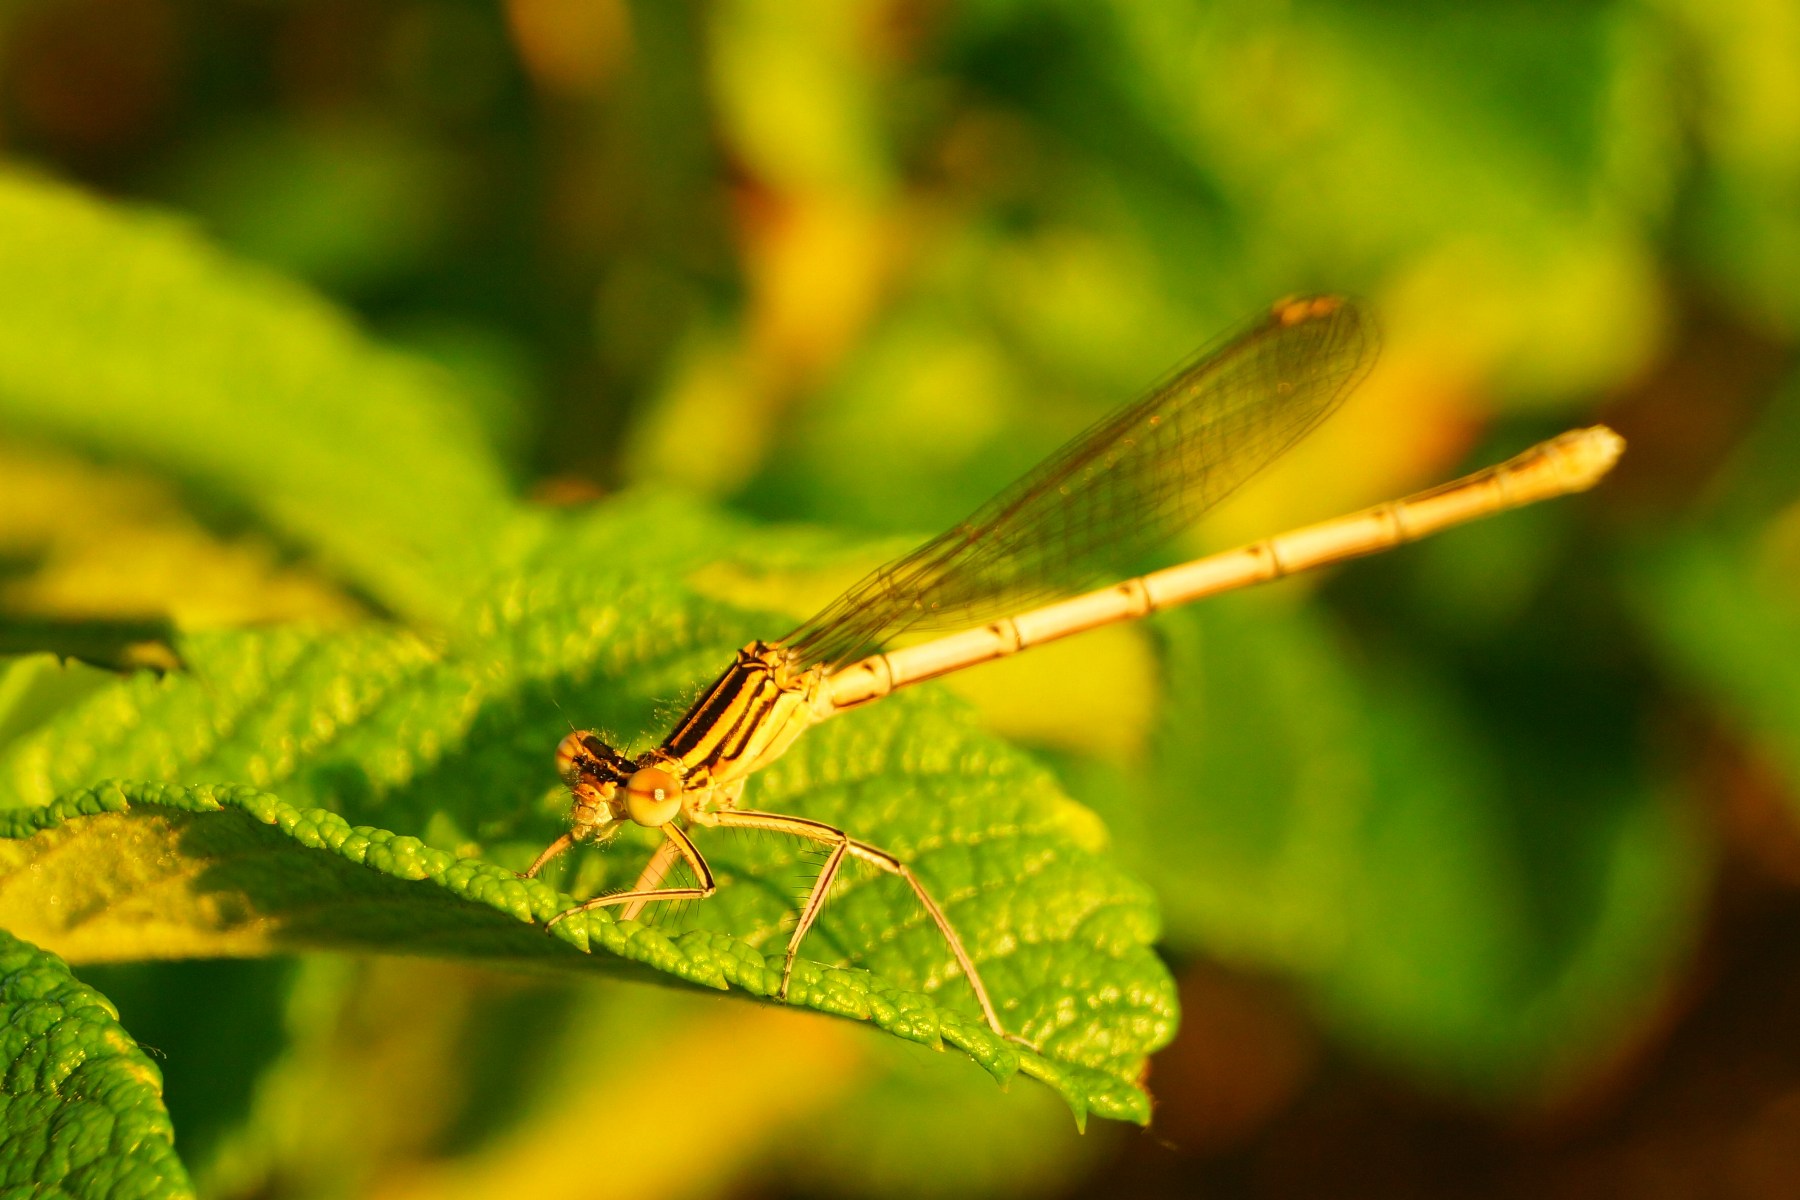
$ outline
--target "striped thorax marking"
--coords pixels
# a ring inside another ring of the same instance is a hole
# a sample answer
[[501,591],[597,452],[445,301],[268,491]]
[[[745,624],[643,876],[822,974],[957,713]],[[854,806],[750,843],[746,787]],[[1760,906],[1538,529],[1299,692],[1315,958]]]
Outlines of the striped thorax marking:
[[[524,873],[530,877],[571,845],[608,839],[625,823],[660,830],[663,837],[633,886],[591,897],[551,919],[612,906],[629,922],[648,904],[710,897],[717,881],[686,828],[755,830],[806,839],[826,854],[787,942],[778,997],[785,998],[796,958],[844,863],[857,861],[904,880],[948,947],[990,1029],[1000,1036],[1032,1044],[1007,1028],[950,916],[905,861],[822,821],[738,806],[748,775],[776,759],[812,724],[905,687],[1116,622],[1380,550],[1499,511],[1591,487],[1617,460],[1624,442],[1604,426],[1572,431],[1503,463],[1424,492],[1096,590],[1076,593],[1087,568],[1117,552],[1149,549],[1247,481],[1333,412],[1371,366],[1375,334],[1368,315],[1354,302],[1327,296],[1286,300],[1236,336],[1207,351],[1141,398],[1098,423],[950,531],[882,567],[777,643],[751,642],[703,693],[660,746],[632,758],[588,731],[571,732],[557,749],[556,762],[572,794],[571,825]],[[958,617],[971,625],[934,639],[884,650],[897,636],[932,631]]]
[[697,701],[660,747],[664,758],[680,765],[689,789],[730,786],[780,756],[818,717],[813,699],[823,673],[816,668],[796,675],[790,671],[783,648],[757,641],[739,651],[733,664]]

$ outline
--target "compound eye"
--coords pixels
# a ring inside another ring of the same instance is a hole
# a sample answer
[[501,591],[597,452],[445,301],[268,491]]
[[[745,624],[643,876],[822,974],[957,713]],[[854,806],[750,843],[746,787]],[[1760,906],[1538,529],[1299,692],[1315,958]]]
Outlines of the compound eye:
[[639,825],[654,827],[668,823],[680,812],[682,784],[671,772],[655,767],[643,767],[634,772],[626,783],[626,802],[628,817]]
[[556,767],[559,775],[566,783],[574,784],[580,762],[594,757],[587,743],[598,738],[593,732],[584,730],[570,733],[561,740],[555,752]]

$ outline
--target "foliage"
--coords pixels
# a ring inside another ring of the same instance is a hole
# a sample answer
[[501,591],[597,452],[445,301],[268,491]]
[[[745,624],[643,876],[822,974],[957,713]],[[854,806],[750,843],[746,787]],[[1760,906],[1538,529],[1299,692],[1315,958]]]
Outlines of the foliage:
[[0,934],[0,1012],[4,1013],[5,1035],[0,1040],[0,1065],[4,1071],[5,1184],[21,1194],[91,1197],[176,1198],[193,1195],[185,1172],[173,1150],[173,1130],[161,1100],[161,1073],[117,1022],[117,1013],[104,997],[75,979],[61,959],[7,934]]
[[[603,960],[610,969],[771,997],[778,984],[793,850],[756,846],[718,858],[726,893],[678,936],[598,910],[542,930],[573,898],[481,860],[487,853],[521,867],[556,834],[556,817],[531,794],[568,703],[643,738],[654,698],[677,693],[749,635],[747,615],[707,600],[682,582],[702,565],[779,563],[792,552],[676,502],[622,498],[579,518],[499,512],[457,527],[460,586],[439,580],[432,606],[445,617],[430,636],[377,624],[196,632],[174,640],[180,671],[136,674],[78,695],[12,740],[0,764],[12,846],[4,855],[5,925],[85,961],[266,953],[277,949],[330,948],[571,966]],[[1171,1034],[1174,1011],[1165,971],[1144,946],[1156,933],[1148,895],[1100,860],[1094,823],[1011,750],[969,729],[954,707],[907,701],[822,731],[762,784],[760,803],[838,822],[907,856],[946,903],[1014,1025],[1045,1052],[1021,1053],[964,1012],[972,997],[943,1008],[922,993],[946,985],[949,949],[903,890],[851,881],[813,943],[878,974],[799,968],[790,1002],[871,1022],[908,1040],[963,1049],[1003,1081],[1020,1069],[1057,1087],[1076,1112],[1145,1120],[1141,1058]],[[279,529],[288,510],[367,513],[337,538],[348,570],[373,547],[426,537],[359,489],[364,463],[321,451],[330,436],[310,387],[272,388],[241,434],[262,452],[222,447],[239,464],[240,506]],[[366,431],[354,443],[375,460],[406,455],[431,414],[454,410],[444,395],[383,389],[397,366],[342,332],[323,342],[302,327],[298,338],[317,358],[297,373],[349,388]],[[14,179],[13,202],[52,224],[61,205],[78,268],[87,238],[162,264],[205,255],[162,229],[99,216],[87,202]],[[262,295],[225,270],[207,275],[175,267],[146,281],[165,306],[194,291],[193,311],[232,314],[225,336],[243,346],[241,327],[292,328],[292,298]],[[201,426],[239,385],[240,361],[209,375],[203,348],[183,375]],[[52,406],[65,426],[118,430],[113,394],[80,386]],[[139,323],[145,292],[84,297],[94,331]],[[109,350],[82,356],[108,376],[132,376],[139,341],[94,337]],[[382,485],[406,496],[455,456],[449,451]],[[259,511],[261,472],[288,479],[300,497]],[[145,453],[176,476],[191,457],[173,435]],[[43,659],[17,659],[9,671],[36,682],[53,670]],[[23,385],[10,392],[27,427],[39,394]],[[243,354],[281,356],[251,342]],[[371,589],[394,577],[374,569]]]
[[[633,1194],[1103,1194],[1195,1177],[1210,1146],[1232,1147],[1221,1177],[1306,1195],[1376,1164],[1441,1195],[1467,1188],[1435,1103],[1496,1111],[1597,1143],[1655,1105],[1668,1062],[1788,1061],[1761,1044],[1662,1056],[1722,994],[1747,913],[1787,912],[1800,788],[1793,348],[1800,323],[1800,30],[1785,6],[1747,1],[1421,9],[1349,3],[725,0],[702,7],[585,0],[228,6],[226,15],[159,0],[31,0],[0,22],[0,635],[0,923],[73,962],[163,1060],[180,1149],[203,1195],[580,1194],[596,1177]],[[987,1037],[937,941],[892,879],[850,879],[811,939],[793,1009],[848,1013],[899,1037],[707,993],[759,996],[814,859],[775,838],[705,843],[727,881],[716,899],[631,926],[600,916],[548,938],[529,919],[632,875],[646,840],[583,855],[541,886],[512,879],[563,819],[546,752],[574,724],[646,745],[738,644],[787,629],[875,563],[948,524],[1209,336],[1284,293],[1361,293],[1386,328],[1380,367],[1345,411],[1169,555],[1242,540],[1431,484],[1571,424],[1608,420],[1630,448],[1605,488],[1341,570],[1035,652],[826,725],[753,785],[756,803],[836,820],[912,859],[950,904],[1010,1015],[1052,1036],[1017,1068],[1056,1087],[998,1089],[1016,1054]],[[1548,1183],[1500,1122],[1464,1157],[1533,1191],[1595,1184],[1650,1153],[1681,1177],[1762,1164],[1723,1118],[1710,1151],[1658,1133]],[[1075,1134],[1062,1106],[1143,1120],[1144,1056],[1173,1035],[1175,996],[1150,940],[1207,1016],[1153,1063],[1158,1139]],[[1257,1019],[1244,1037],[1210,981],[1227,978]],[[593,986],[596,976],[658,979],[672,990]]]

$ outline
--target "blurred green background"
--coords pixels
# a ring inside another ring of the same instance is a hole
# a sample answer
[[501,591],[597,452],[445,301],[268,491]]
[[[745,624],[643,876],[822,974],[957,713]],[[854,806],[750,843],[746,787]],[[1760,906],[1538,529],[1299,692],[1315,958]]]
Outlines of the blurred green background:
[[[701,5],[588,0],[13,0],[0,13],[0,145],[13,162],[119,200],[173,211],[232,253],[301,281],[348,309],[377,337],[448,366],[520,495],[581,504],[642,483],[681,488],[753,517],[904,537],[934,532],[1210,337],[1285,293],[1340,290],[1369,298],[1386,330],[1378,371],[1336,419],[1176,550],[1219,546],[1431,484],[1571,425],[1608,421],[1631,447],[1604,488],[1375,559],[990,668],[954,685],[1107,819],[1120,857],[1158,889],[1185,1011],[1180,1039],[1153,1061],[1154,1125],[1075,1131],[1058,1101],[819,1018],[626,986],[529,981],[446,964],[321,958],[84,969],[161,1060],[183,1157],[208,1196],[1077,1196],[1794,1195],[1800,1181],[1800,295],[1800,8],[1780,0],[1441,3],[978,0],[737,0]],[[5,649],[80,649],[70,638],[366,614],[365,599],[206,511],[184,512],[104,460],[0,437],[0,555]],[[595,1027],[636,1031],[597,1054]]]

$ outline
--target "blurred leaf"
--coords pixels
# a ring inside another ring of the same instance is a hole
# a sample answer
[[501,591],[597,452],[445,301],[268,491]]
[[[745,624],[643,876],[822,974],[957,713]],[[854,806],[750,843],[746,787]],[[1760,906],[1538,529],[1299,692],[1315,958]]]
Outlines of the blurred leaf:
[[[1490,11],[1438,5],[1397,20],[1377,5],[1117,4],[1094,35],[1119,39],[1113,69],[1144,120],[1161,129],[1231,198],[1253,262],[1275,291],[1324,275],[1341,286],[1397,259],[1386,286],[1398,296],[1396,326],[1430,323],[1433,340],[1486,375],[1503,372],[1514,390],[1557,394],[1610,382],[1637,368],[1650,351],[1661,315],[1658,284],[1638,222],[1671,207],[1674,172],[1646,169],[1642,160],[1672,157],[1679,149],[1663,94],[1642,82],[1664,66],[1659,39],[1645,35],[1646,18],[1612,5],[1506,6],[1504,20]],[[1635,211],[1620,211],[1613,172],[1628,172]],[[1633,88],[1652,103],[1614,103],[1619,88]]]
[[523,346],[514,338],[488,325],[427,314],[412,319],[384,324],[383,337],[395,347],[439,364],[457,380],[466,408],[493,454],[510,468],[522,460],[529,437],[531,413],[519,398],[535,394],[539,383]]
[[[1076,1131],[1049,1093],[1001,1095],[964,1064],[923,1053],[896,1042],[874,1048],[871,1077],[817,1114],[808,1115],[790,1136],[771,1139],[771,1154],[783,1173],[817,1195],[926,1198],[1055,1196],[1066,1193],[1069,1181],[1081,1178],[1117,1144],[1109,1130]],[[932,1147],[931,1154],[919,1154],[920,1145]]]
[[103,996],[74,979],[61,959],[0,930],[0,1072],[6,1081],[0,1100],[0,1175],[9,1195],[51,1195],[79,1200],[130,1197],[151,1200],[192,1196],[192,1188],[173,1147],[173,1130],[162,1102],[161,1073],[118,1023],[116,1012]]
[[[521,782],[548,777],[546,755],[568,723],[563,708],[624,730],[645,730],[652,704],[715,669],[757,624],[746,614],[699,601],[679,582],[686,571],[734,554],[779,564],[793,551],[772,535],[759,555],[747,534],[670,503],[637,499],[520,539],[458,623],[477,632],[486,658],[452,656],[404,630],[199,632],[177,642],[188,674],[128,677],[59,713],[0,753],[0,785],[14,814],[10,883],[0,901],[6,920],[84,959],[237,953],[316,945],[656,970],[691,983],[770,994],[780,974],[764,965],[791,921],[793,872],[808,869],[804,849],[783,840],[701,838],[724,881],[720,896],[691,910],[692,931],[675,937],[598,912],[559,924],[548,939],[536,926],[571,903],[544,884],[419,843],[418,838],[522,866],[553,835],[560,796],[520,794]],[[1025,1056],[1025,1070],[1054,1083],[1077,1109],[1142,1119],[1142,1057],[1172,1032],[1171,981],[1145,945],[1157,930],[1147,893],[1099,858],[1100,828],[1019,753],[969,727],[964,709],[932,691],[827,724],[757,779],[755,804],[845,826],[908,859],[946,904],[1013,1027],[1040,1041],[1049,1057]],[[919,1041],[949,1040],[1004,1076],[1014,1055],[973,1017],[942,940],[896,880],[849,879],[807,945],[814,955],[838,954],[874,975],[799,968],[794,1002],[858,1016]],[[637,870],[631,854],[590,858],[614,883]],[[242,783],[163,788],[147,782],[83,791],[104,778]]]
[[1113,762],[1138,759],[1156,722],[1160,702],[1157,658],[1142,630],[1122,625],[1039,647],[1033,654],[1008,657],[975,670],[958,672],[944,679],[944,687],[974,704],[988,727],[1012,740],[1055,751],[1088,754]]
[[[769,465],[755,500],[762,509],[782,513],[816,512],[829,503],[839,522],[867,529],[914,531],[942,528],[967,515],[1012,474],[1036,461],[1031,450],[1003,446],[1028,402],[1018,368],[976,322],[928,314],[939,306],[926,302],[891,316],[852,359],[829,394],[798,417],[787,443]],[[1037,449],[1054,449],[1053,439]]]
[[494,461],[476,437],[454,386],[438,371],[374,347],[312,296],[257,270],[226,261],[168,218],[116,213],[61,187],[13,174],[0,179],[0,425],[165,472],[226,513],[248,515],[287,539],[313,549],[331,568],[408,614],[442,615],[446,584],[500,526],[511,505]]
[[[206,528],[182,503],[177,488],[145,471],[87,461],[77,455],[40,446],[0,443],[0,473],[7,477],[7,502],[0,510],[0,559],[17,564],[0,579],[0,637],[23,642],[34,623],[65,627],[68,634],[103,633],[109,624],[124,639],[138,626],[137,642],[167,636],[166,624],[189,628],[302,618],[341,620],[363,614],[365,608],[318,575],[284,561],[267,536],[250,530],[227,535]],[[94,660],[78,640],[44,646]]]
[[[407,1176],[451,1138],[454,1123],[481,1080],[474,1066],[484,1045],[519,1048],[521,1038],[541,1038],[552,1011],[507,1012],[481,1002],[512,991],[558,992],[541,980],[452,963],[411,958],[313,954],[295,960],[277,1015],[283,1026],[277,1055],[257,1080],[253,1094],[233,1111],[235,1127],[211,1150],[188,1157],[194,1175],[205,1195],[223,1197],[392,1194],[392,1180]],[[172,1055],[167,1066],[172,1101],[186,1066]],[[177,1107],[184,1156],[195,1145],[182,1111]],[[499,1099],[518,1099],[517,1088],[501,1088]],[[507,1016],[529,1018],[522,1027],[504,1023]],[[515,1075],[530,1064],[514,1059],[510,1064]],[[605,1054],[589,1040],[589,1053]]]
[[[788,1139],[795,1128],[807,1129],[809,1144],[865,1075],[866,1049],[886,1042],[846,1023],[815,1021],[803,1012],[770,1006],[724,1005],[659,989],[571,988],[559,1011],[539,1017],[530,1061],[531,1085],[517,1097],[506,1124],[472,1147],[467,1137],[445,1142],[451,1151],[386,1191],[397,1200],[481,1200],[499,1194],[528,1194],[547,1200],[581,1200],[594,1194],[594,1175],[603,1169],[606,1192],[646,1200],[711,1194],[751,1176],[772,1146]],[[1068,1130],[1068,1113],[1048,1089],[1029,1087],[1004,1094],[971,1063],[907,1046],[915,1053],[960,1067],[1001,1104],[1048,1105]],[[681,1119],[633,1121],[628,1138],[595,1115],[629,1106],[638,1113],[656,1110],[665,1102]]]
[[393,125],[377,113],[358,113],[315,122],[258,121],[231,128],[186,149],[185,160],[174,168],[176,197],[237,253],[328,288],[358,290],[417,266],[439,240],[459,191],[455,160],[439,146]]
[[724,131],[739,153],[782,190],[846,190],[867,194],[887,187],[886,147],[882,143],[868,37],[866,5],[822,2],[796,3],[792,0],[731,0],[712,9],[712,78]]
[[[1233,542],[1426,482],[1476,442],[1495,408],[1630,391],[1618,416],[1672,449],[1639,476],[1643,496],[1687,496],[1731,426],[1733,362],[1695,358],[1687,343],[1715,309],[1758,324],[1771,355],[1793,342],[1800,148],[1795,6],[1782,0],[1398,6],[1365,0],[806,4],[259,5],[224,22],[173,21],[165,0],[28,5],[0,21],[7,150],[121,197],[179,197],[227,241],[338,287],[460,380],[371,349],[309,298],[220,260],[179,229],[1,179],[0,437],[0,611],[0,652],[54,645],[129,664],[145,639],[179,639],[190,673],[124,679],[36,658],[0,670],[0,780],[36,805],[111,776],[244,784],[460,855],[519,867],[558,826],[546,750],[570,724],[604,724],[642,743],[736,643],[778,631],[883,556],[842,537],[721,524],[637,497],[612,510],[619,524],[520,520],[495,462],[593,479],[667,479],[786,518],[919,533],[943,526],[1220,326],[1284,291],[1357,289],[1382,311],[1388,347],[1358,401],[1200,534]],[[1586,1065],[1571,1092],[1618,1082],[1593,1064],[1636,1035],[1652,1043],[1712,860],[1681,808],[1716,765],[1667,729],[1732,729],[1755,759],[1800,780],[1794,439],[1758,436],[1751,513],[1645,541],[1624,575],[1596,540],[1571,557],[1570,519],[1544,509],[1412,559],[1410,593],[1346,570],[1320,594],[1281,593],[1024,658],[966,681],[990,727],[1050,745],[1169,901],[1176,951],[1280,969],[1353,1050],[1488,1093]],[[233,1173],[196,1174],[234,1195],[680,1194],[885,1186],[1083,1186],[1048,1092],[1003,1098],[965,1064],[796,1011],[613,988],[550,1019],[475,1011],[476,969],[312,958],[299,970],[289,1050],[258,1087]],[[753,790],[916,851],[990,949],[1084,890],[1051,880],[965,899],[967,872],[942,841],[1022,824],[1080,865],[1099,831],[942,695],[905,697],[818,732]],[[963,989],[891,880],[854,879],[807,949],[953,1007]],[[771,951],[811,862],[788,846],[726,840],[706,847],[732,876],[718,900],[654,920],[669,945],[730,933]],[[1405,1174],[1442,1124],[1375,1105],[1304,1110],[1222,1173],[1342,1173],[1318,1133]],[[1772,1083],[1715,1160],[1783,1195],[1793,1123]],[[245,621],[367,619],[367,601],[457,630],[447,646],[381,629],[193,633]],[[630,876],[646,846],[630,838],[552,881],[581,893]],[[1134,969],[1150,916],[1134,893],[1089,923]],[[515,919],[315,851],[292,851],[400,887],[510,934]],[[1191,1060],[1163,1059],[1164,1095],[1220,1096]],[[1593,620],[1560,637],[1552,587],[1590,596]],[[759,1152],[785,1129],[794,1156],[829,1141],[811,1171]],[[1075,982],[1061,994],[1086,1021],[1116,998]],[[1685,1179],[1693,1147],[1654,1136],[1653,1157]],[[904,1064],[867,1094],[868,1063],[891,1049]],[[129,872],[156,866],[144,843],[108,850]],[[45,442],[86,469],[46,481]],[[1155,1036],[1121,1037],[1116,1083]],[[113,819],[125,833],[180,814],[139,810]],[[473,1095],[516,1122],[446,1112]],[[1039,963],[995,991],[1033,996]],[[16,220],[20,190],[57,219]],[[941,1136],[919,1156],[912,1123]]]
[[66,662],[51,654],[33,654],[10,658],[0,658],[0,747],[47,719],[56,712],[89,694],[117,682],[117,675],[77,662]]
[[[1358,868],[1343,899],[1349,915],[1342,955],[1316,982],[1330,1017],[1361,1042],[1423,1076],[1494,1098],[1541,1094],[1589,1074],[1641,1039],[1691,951],[1704,895],[1709,855],[1681,795],[1643,779],[1636,758],[1592,745],[1582,759],[1569,759],[1552,743],[1519,762],[1503,730],[1469,718],[1451,693],[1424,680],[1381,671],[1368,682],[1376,802],[1358,836]],[[1555,705],[1558,682],[1545,676],[1540,696],[1520,695],[1515,702]]]
[[1353,680],[1315,615],[1291,603],[1272,609],[1267,594],[1246,598],[1220,597],[1198,607],[1160,615],[1151,628],[1164,649],[1165,700],[1149,757],[1155,774],[1102,790],[1103,779],[1089,789],[1123,847],[1162,895],[1172,943],[1205,945],[1228,959],[1247,959],[1303,971],[1318,970],[1341,946],[1346,915],[1340,901],[1347,877],[1356,870],[1354,836],[1371,803],[1371,782],[1355,747],[1366,729]]
[[1701,692],[1727,721],[1749,737],[1784,775],[1789,785],[1783,791],[1789,802],[1800,806],[1800,602],[1800,582],[1758,565],[1752,547],[1692,534],[1646,564],[1640,596],[1643,614],[1675,673]]
[[215,1149],[243,1127],[267,1071],[287,1047],[281,1016],[303,960],[288,958],[175,960],[121,964],[89,964],[79,968],[82,981],[104,993],[117,1010],[120,1021],[140,1044],[153,1049],[164,1080],[164,1098],[177,1133],[177,1151],[202,1195],[221,1195],[206,1177]]
[[1631,563],[1631,600],[1667,674],[1703,699],[1707,711],[1745,737],[1788,782],[1784,794],[1789,804],[1800,804],[1800,484],[1791,468],[1800,446],[1800,380],[1789,379],[1707,490],[1700,512],[1658,541],[1641,545]]
[[1611,770],[1579,769],[1540,747],[1542,761],[1507,764],[1441,683],[1415,670],[1350,665],[1315,614],[1279,599],[1226,597],[1157,619],[1168,653],[1168,699],[1154,772],[1140,779],[1134,801],[1101,804],[1125,855],[1166,897],[1172,941],[1259,968],[1274,967],[1303,979],[1326,1014],[1363,1044],[1429,1077],[1486,1092],[1528,1089],[1607,1052],[1607,1039],[1630,1037],[1634,1027],[1620,1015],[1642,1008],[1683,952],[1694,917],[1701,856],[1670,797],[1648,790],[1624,755]]
[[1691,117],[1707,158],[1694,190],[1691,218],[1695,244],[1687,262],[1717,284],[1736,306],[1763,325],[1778,329],[1791,341],[1800,326],[1800,222],[1794,198],[1800,193],[1800,80],[1788,67],[1800,54],[1800,17],[1791,5],[1765,0],[1680,0],[1666,7],[1684,34],[1698,99]]
[[1155,288],[1154,272],[1124,228],[1096,232],[1069,223],[1031,230],[951,229],[902,282],[904,291],[812,401],[789,418],[746,498],[760,513],[782,515],[830,512],[834,521],[864,528],[914,533],[948,526],[1091,423],[1099,413],[1127,402],[1214,333]]
[[[1031,1085],[1002,1091],[970,1062],[775,1006],[726,1005],[663,989],[582,986],[414,960],[307,958],[290,1012],[292,1049],[259,1090],[252,1123],[211,1169],[196,1163],[195,1174],[212,1195],[366,1193],[448,1200],[526,1193],[548,1200],[589,1196],[602,1161],[607,1189],[642,1200],[703,1195],[763,1175],[772,1167],[850,1195],[1033,1195],[1055,1190],[1113,1142],[1105,1128],[1078,1133],[1054,1093]],[[594,1114],[663,1098],[679,1103],[682,1120],[637,1122],[626,1149]],[[494,1075],[470,1062],[491,1056]],[[916,1154],[927,1138],[935,1154]]]

